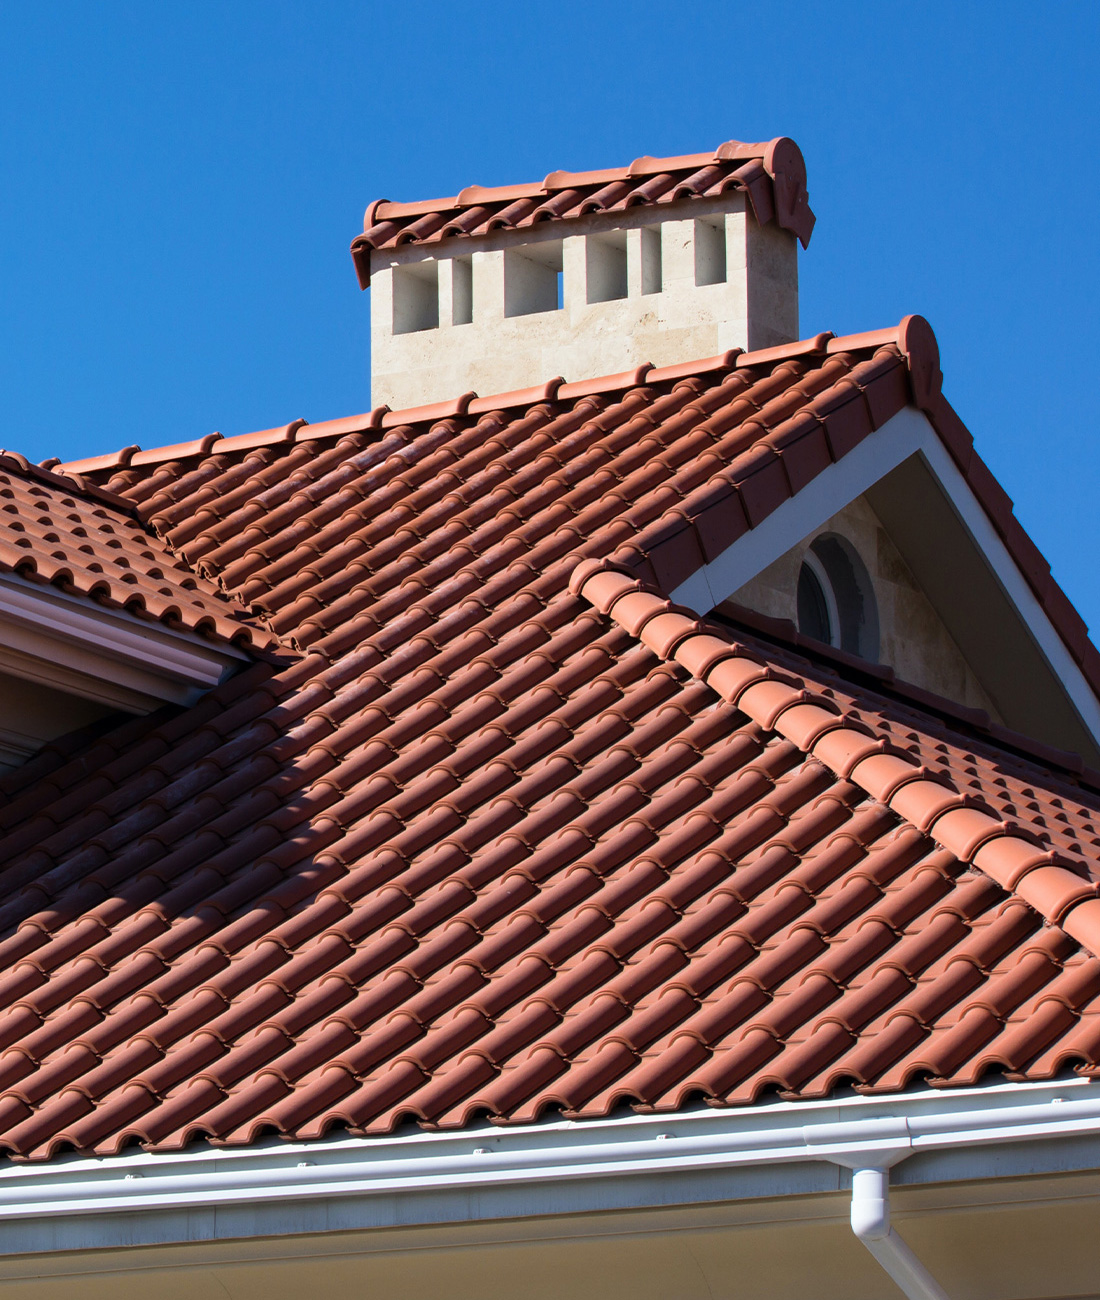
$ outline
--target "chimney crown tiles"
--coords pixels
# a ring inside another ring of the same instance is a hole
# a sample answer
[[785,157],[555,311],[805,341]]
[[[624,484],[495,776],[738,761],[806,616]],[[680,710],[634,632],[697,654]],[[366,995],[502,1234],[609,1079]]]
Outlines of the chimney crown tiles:
[[529,387],[559,374],[572,381],[652,363],[661,366],[732,349],[757,349],[789,342],[798,337],[797,242],[807,245],[815,218],[808,204],[804,162],[796,143],[784,137],[761,144],[728,141],[712,153],[637,159],[627,168],[585,172],[552,172],[540,183],[493,187],[470,185],[452,198],[406,203],[372,201],[352,251],[362,287],[371,286],[372,403],[397,408],[427,404],[457,390],[490,393]]

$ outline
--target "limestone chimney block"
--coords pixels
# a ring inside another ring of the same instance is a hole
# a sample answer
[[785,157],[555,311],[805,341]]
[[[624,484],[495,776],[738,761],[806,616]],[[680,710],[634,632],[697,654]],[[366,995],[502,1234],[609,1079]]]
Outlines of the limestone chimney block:
[[660,366],[707,357],[734,347],[754,350],[798,338],[797,240],[793,232],[773,222],[760,226],[742,191],[718,197],[604,212],[573,220],[372,251],[370,268],[372,404],[398,409],[437,401],[471,390],[486,395],[529,387],[560,375],[571,381],[626,370],[648,361]]

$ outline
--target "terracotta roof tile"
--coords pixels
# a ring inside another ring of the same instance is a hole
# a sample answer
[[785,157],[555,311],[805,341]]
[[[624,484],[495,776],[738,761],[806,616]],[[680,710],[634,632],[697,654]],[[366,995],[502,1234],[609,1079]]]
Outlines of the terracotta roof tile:
[[[171,545],[144,524],[130,503],[75,473],[34,466],[15,453],[0,452],[0,571],[115,609],[243,647],[266,648],[276,644],[273,635],[235,598],[179,560]],[[203,455],[208,442],[189,444],[193,455]]]
[[352,252],[362,287],[370,283],[370,251],[413,243],[436,243],[455,236],[475,236],[501,229],[523,228],[546,221],[569,221],[594,213],[620,211],[634,207],[716,197],[735,189],[746,193],[760,224],[775,220],[807,246],[815,221],[807,200],[805,164],[798,146],[785,137],[760,144],[729,141],[712,154],[637,159],[628,168],[576,173],[553,171],[540,183],[496,187],[468,186],[454,197],[410,203],[375,200],[366,209],[363,233],[352,242]]
[[187,710],[53,747],[27,779],[13,772],[0,816],[0,1139],[18,1159],[42,1159],[61,1149],[178,1148],[198,1136],[238,1145],[271,1128],[287,1137],[388,1131],[408,1117],[430,1125],[603,1114],[624,1102],[652,1109],[748,1103],[765,1091],[821,1097],[842,1084],[881,1093],[923,1077],[958,1085],[995,1069],[1018,1079],[1100,1068],[1099,790],[1081,766],[913,691],[870,666],[809,653],[793,631],[764,622],[701,623],[653,587],[669,589],[919,393],[958,460],[966,441],[938,391],[934,339],[911,320],[898,329],[590,382],[333,422],[113,458],[91,471],[157,527],[174,561],[259,610],[302,652],[293,664],[258,663]]

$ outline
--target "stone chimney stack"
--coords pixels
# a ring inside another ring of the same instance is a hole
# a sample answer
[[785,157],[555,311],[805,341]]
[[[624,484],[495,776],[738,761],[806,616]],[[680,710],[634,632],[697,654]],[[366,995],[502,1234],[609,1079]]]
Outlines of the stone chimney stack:
[[553,172],[540,184],[493,188],[469,187],[453,198],[417,203],[373,202],[352,251],[362,286],[371,286],[372,405],[399,409],[439,401],[471,390],[485,396],[533,386],[560,375],[572,380],[625,371],[646,362],[662,365],[704,358],[732,348],[757,349],[798,338],[797,241],[807,244],[815,220],[807,201],[803,156],[792,141],[782,138],[763,144],[726,143],[713,154],[638,159],[627,169],[582,173]]

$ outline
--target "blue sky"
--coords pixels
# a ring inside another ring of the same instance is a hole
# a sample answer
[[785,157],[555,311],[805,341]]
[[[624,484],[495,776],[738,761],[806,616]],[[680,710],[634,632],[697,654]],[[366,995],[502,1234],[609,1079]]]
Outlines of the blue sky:
[[538,179],[552,169],[622,165],[637,155],[704,151],[731,137],[755,141],[787,133],[803,147],[818,226],[802,264],[802,333],[875,329],[921,311],[940,337],[946,390],[1062,583],[1092,626],[1100,631],[1100,599],[1093,558],[1100,546],[1100,307],[1098,139],[1100,7],[1092,3],[871,5],[573,3],[385,4],[18,4],[0,0],[0,158],[0,383],[7,427],[2,442],[33,457],[86,455],[135,442],[145,446],[358,412],[368,404],[368,300],[357,288],[347,248],[370,198],[412,199],[452,193],[463,186]]

